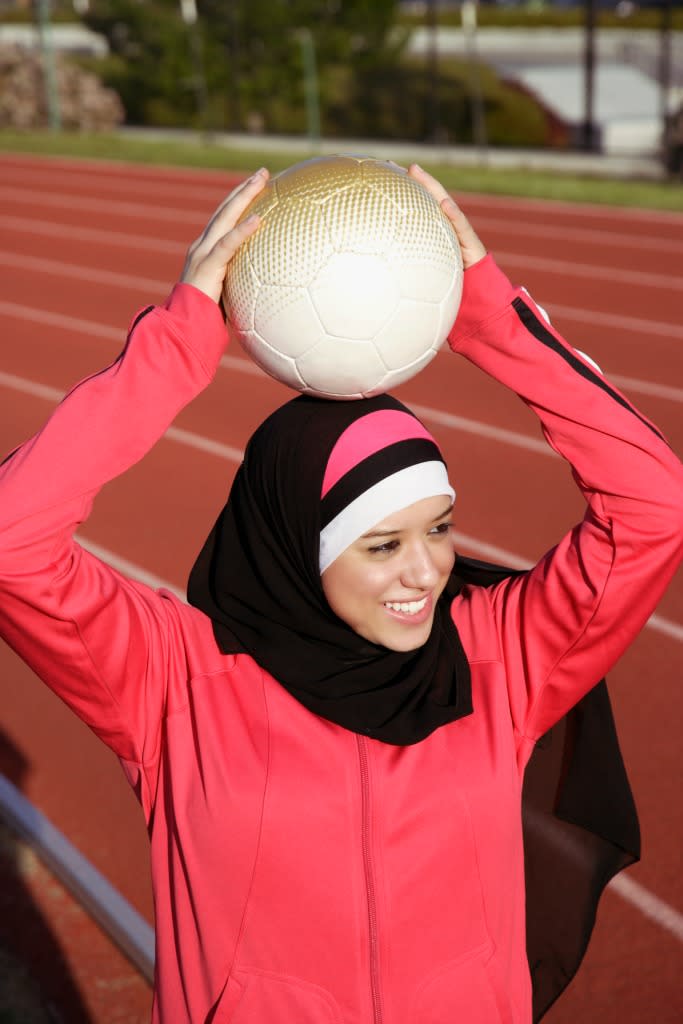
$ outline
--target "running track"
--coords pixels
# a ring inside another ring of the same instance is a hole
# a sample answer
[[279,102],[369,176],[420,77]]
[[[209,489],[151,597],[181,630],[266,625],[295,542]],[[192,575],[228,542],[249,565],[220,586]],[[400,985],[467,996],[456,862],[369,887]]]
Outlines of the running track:
[[[146,303],[162,300],[180,271],[186,246],[235,180],[233,175],[10,156],[0,156],[0,450],[6,452],[38,428],[60,396],[74,381],[104,366],[120,351],[131,316]],[[574,345],[587,353],[666,434],[677,452],[683,449],[681,348],[683,343],[680,266],[683,255],[683,216],[470,195],[460,197],[480,234],[515,281],[524,283]],[[679,574],[653,618],[610,677],[613,702],[641,816],[645,856],[622,885],[607,892],[584,967],[566,995],[547,1017],[548,1023],[673,1024],[682,1018],[680,975],[683,934],[683,886],[680,867],[681,642],[683,638],[683,580]],[[458,490],[457,524],[462,552],[522,564],[536,559],[581,515],[581,503],[564,464],[545,450],[534,418],[517,399],[450,354],[439,354],[431,367],[399,391],[440,437]],[[81,535],[83,542],[133,571],[182,589],[193,558],[226,494],[241,449],[256,423],[291,394],[252,369],[235,345],[210,389],[196,400],[144,462],[105,489]],[[6,647],[0,646],[1,730],[30,763],[23,790],[151,921],[146,838],[141,816],[113,756],[41,686]],[[95,1021],[147,1021],[149,993],[132,988],[107,1002],[85,992]]]

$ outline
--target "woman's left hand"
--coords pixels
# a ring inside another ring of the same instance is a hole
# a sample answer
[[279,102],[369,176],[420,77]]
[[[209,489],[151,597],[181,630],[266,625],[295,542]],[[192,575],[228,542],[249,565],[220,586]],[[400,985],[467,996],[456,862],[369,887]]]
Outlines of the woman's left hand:
[[411,164],[408,171],[409,175],[422,185],[440,205],[445,215],[453,226],[459,241],[465,270],[479,262],[486,254],[486,248],[476,234],[465,215],[444,187],[440,183],[417,164]]

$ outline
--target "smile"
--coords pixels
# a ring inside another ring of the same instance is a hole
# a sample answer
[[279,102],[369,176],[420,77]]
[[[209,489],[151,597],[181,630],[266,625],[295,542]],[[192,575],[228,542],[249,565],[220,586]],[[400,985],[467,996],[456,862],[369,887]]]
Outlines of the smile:
[[408,615],[415,615],[424,609],[429,595],[418,601],[402,602],[384,602],[385,607],[393,611]]

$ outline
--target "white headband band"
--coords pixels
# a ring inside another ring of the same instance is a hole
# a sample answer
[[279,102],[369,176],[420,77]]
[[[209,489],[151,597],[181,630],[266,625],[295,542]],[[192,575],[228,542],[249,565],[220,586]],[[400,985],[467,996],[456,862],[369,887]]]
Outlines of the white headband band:
[[386,517],[422,499],[442,495],[455,499],[455,493],[449,482],[445,463],[436,460],[412,465],[380,480],[348,505],[321,531],[319,562],[321,574],[357,539]]

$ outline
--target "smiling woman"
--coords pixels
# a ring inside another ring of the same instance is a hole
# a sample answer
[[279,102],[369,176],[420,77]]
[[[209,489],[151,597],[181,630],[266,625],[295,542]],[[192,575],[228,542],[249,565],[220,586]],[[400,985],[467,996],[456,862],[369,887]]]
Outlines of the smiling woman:
[[[586,503],[583,518],[530,570],[513,574],[454,556],[451,527],[453,489],[438,445],[414,415],[390,395],[349,403],[300,396],[269,416],[253,435],[227,500],[194,565],[186,602],[116,571],[73,539],[100,488],[135,464],[162,437],[176,414],[210,383],[228,340],[219,303],[228,261],[256,225],[238,220],[267,178],[259,172],[228,196],[190,250],[182,279],[163,306],[149,306],[136,318],[120,358],[72,389],[40,431],[9,455],[0,468],[0,631],[9,644],[117,755],[142,806],[150,835],[156,923],[155,1024],[425,1024],[457,1019],[472,1024],[527,1024],[540,1018],[576,970],[591,931],[597,896],[608,879],[638,855],[638,833],[604,704],[595,718],[586,704],[652,612],[682,558],[683,472],[659,430],[553,329],[529,295],[509,282],[440,185],[415,167],[409,171],[432,192],[458,233],[465,269],[461,310],[448,338],[452,349],[518,395],[537,416],[551,447],[569,461]],[[537,775],[539,804],[529,805],[528,786],[540,745],[554,761],[554,773]]]

